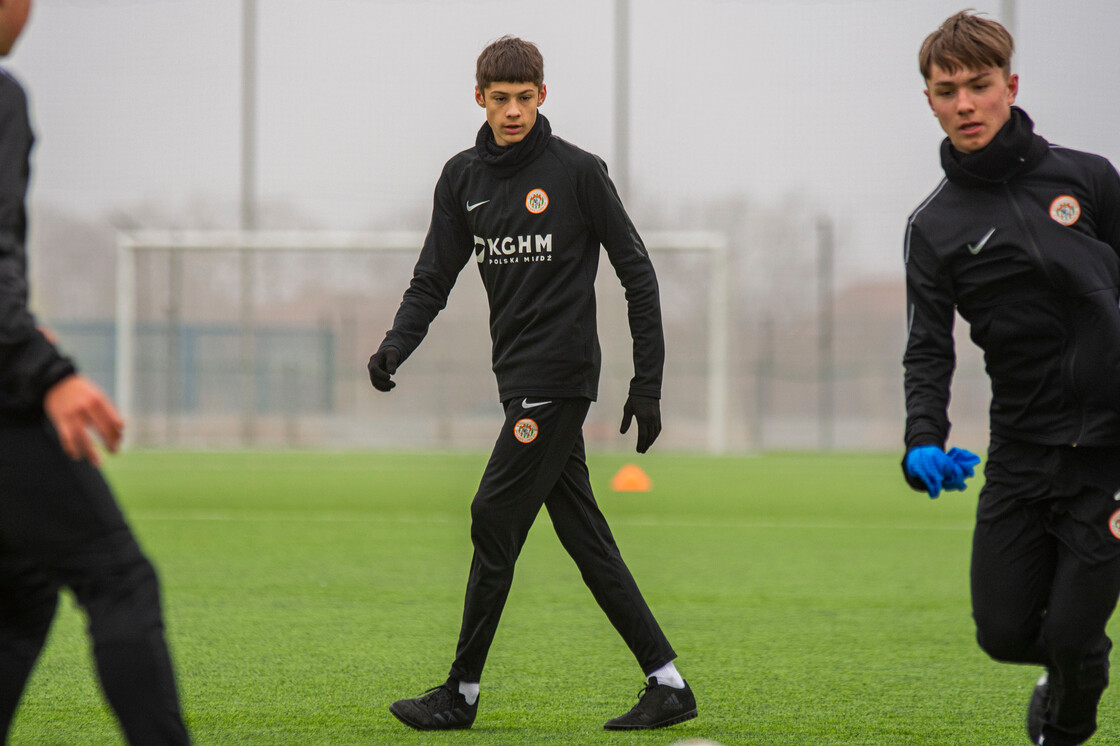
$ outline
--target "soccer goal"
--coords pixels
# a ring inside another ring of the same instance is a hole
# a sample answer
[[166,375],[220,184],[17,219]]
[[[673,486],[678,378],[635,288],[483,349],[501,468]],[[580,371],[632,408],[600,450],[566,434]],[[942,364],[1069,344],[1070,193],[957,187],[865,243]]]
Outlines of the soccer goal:
[[[487,447],[501,418],[492,374],[485,296],[478,278],[462,276],[424,344],[402,367],[398,386],[389,397],[373,395],[364,364],[390,324],[424,238],[423,232],[174,230],[124,231],[118,236],[114,387],[116,401],[130,423],[130,444],[161,447]],[[713,232],[646,232],[660,280],[668,350],[663,407],[672,427],[663,435],[665,447],[723,452],[728,441],[730,302],[730,256],[726,236]],[[604,362],[599,401],[584,431],[588,441],[597,447],[622,447],[617,421],[632,371],[631,348],[622,290],[604,255],[597,291]]]

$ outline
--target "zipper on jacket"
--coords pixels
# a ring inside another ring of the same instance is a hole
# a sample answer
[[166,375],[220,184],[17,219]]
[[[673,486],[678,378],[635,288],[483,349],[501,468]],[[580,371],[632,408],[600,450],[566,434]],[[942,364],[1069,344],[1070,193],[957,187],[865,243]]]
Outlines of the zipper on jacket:
[[[1008,200],[1011,205],[1027,239],[1028,248],[1034,256],[1040,269],[1053,288],[1058,287],[1043,259],[1042,253],[1037,243],[1033,232],[1025,216],[1008,183],[1004,181],[1003,186]],[[1077,447],[1085,432],[1087,426],[1085,409],[1079,392],[1078,392],[1074,375],[1074,365],[1078,352],[1076,343],[1071,343],[1070,352],[1065,357],[1063,368],[1067,378],[1069,390],[1077,406],[1080,422],[1077,434],[1069,445]]]

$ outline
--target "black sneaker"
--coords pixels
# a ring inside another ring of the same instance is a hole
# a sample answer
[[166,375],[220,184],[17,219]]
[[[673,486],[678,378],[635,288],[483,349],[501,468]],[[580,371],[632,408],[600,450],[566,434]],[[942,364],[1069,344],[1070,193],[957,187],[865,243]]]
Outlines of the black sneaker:
[[697,717],[697,710],[695,698],[686,681],[683,690],[660,684],[651,676],[638,695],[640,701],[626,714],[613,719],[604,724],[606,730],[628,730],[655,729],[676,724]]
[[1027,713],[1026,726],[1030,743],[1036,746],[1041,742],[1043,719],[1049,704],[1049,696],[1048,673],[1044,673],[1039,679],[1033,691],[1029,704]]
[[423,731],[466,729],[470,728],[476,717],[478,700],[472,705],[467,704],[465,697],[458,690],[458,682],[449,678],[444,684],[430,689],[421,697],[396,701],[389,708],[390,712],[402,722],[412,728]]

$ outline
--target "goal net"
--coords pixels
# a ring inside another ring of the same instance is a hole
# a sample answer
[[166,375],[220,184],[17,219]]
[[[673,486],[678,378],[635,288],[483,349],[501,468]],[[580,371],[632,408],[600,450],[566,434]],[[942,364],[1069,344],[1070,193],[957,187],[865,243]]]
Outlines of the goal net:
[[[424,343],[400,369],[397,387],[387,396],[371,389],[365,364],[389,328],[425,236],[419,232],[181,231],[122,232],[118,239],[116,331],[112,390],[129,423],[129,445],[186,448],[316,447],[489,448],[503,419],[491,366],[487,305],[482,285],[469,263]],[[644,233],[659,276],[668,351],[663,396],[664,431],[659,447],[722,452],[728,445],[730,282],[728,243],[720,233],[688,231]],[[619,436],[619,421],[633,367],[623,290],[604,256],[597,289],[603,367],[599,399],[584,428],[589,447],[632,448],[634,434]]]

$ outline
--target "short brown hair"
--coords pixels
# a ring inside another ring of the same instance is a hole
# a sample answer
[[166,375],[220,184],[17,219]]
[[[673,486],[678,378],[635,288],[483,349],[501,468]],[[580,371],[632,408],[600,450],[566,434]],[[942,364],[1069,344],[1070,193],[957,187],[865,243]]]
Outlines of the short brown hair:
[[535,44],[516,37],[507,35],[489,44],[479,55],[476,67],[476,81],[479,89],[484,91],[493,82],[531,82],[539,88],[543,85],[544,73],[544,63],[542,55]]
[[962,68],[977,70],[993,66],[1000,68],[1009,76],[1011,58],[1014,51],[1014,40],[1006,28],[997,22],[975,15],[969,11],[961,11],[947,19],[939,28],[925,39],[919,53],[919,66],[923,79],[929,80],[934,64],[952,75]]

